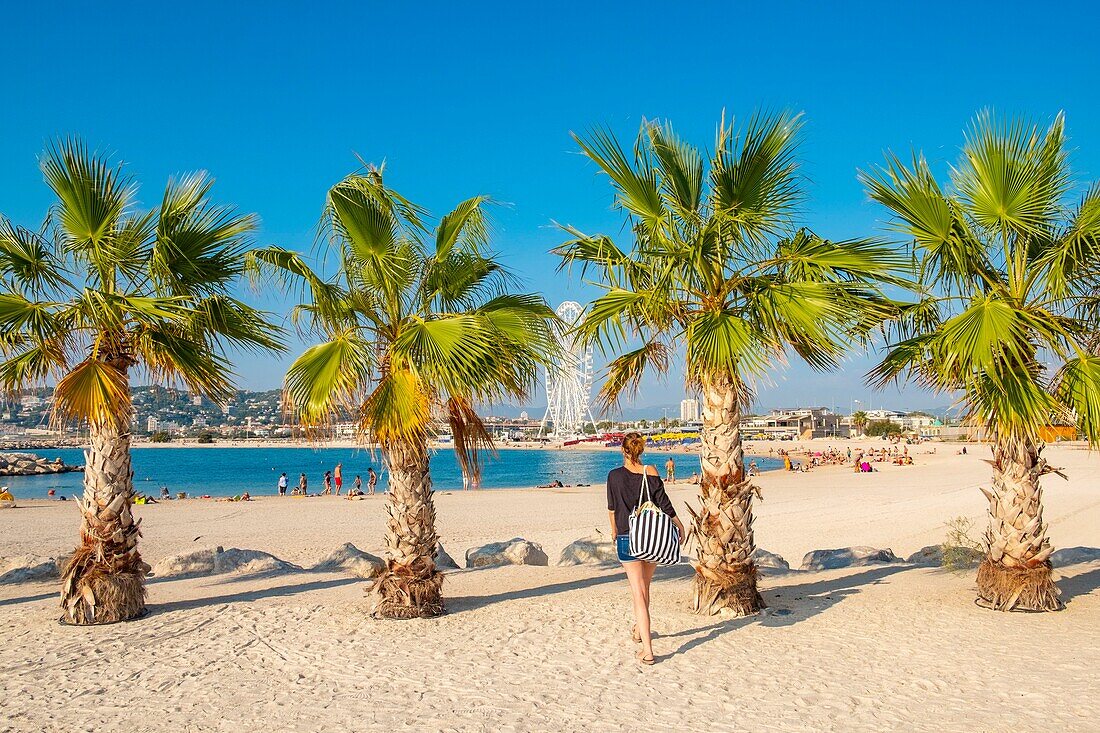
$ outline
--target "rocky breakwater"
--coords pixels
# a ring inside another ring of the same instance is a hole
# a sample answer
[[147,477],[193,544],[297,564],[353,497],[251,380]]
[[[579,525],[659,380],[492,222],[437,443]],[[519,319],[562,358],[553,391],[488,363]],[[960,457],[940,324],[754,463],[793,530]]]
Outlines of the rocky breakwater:
[[65,473],[84,470],[82,466],[73,466],[64,464],[60,458],[51,461],[31,453],[0,453],[0,476],[26,476]]

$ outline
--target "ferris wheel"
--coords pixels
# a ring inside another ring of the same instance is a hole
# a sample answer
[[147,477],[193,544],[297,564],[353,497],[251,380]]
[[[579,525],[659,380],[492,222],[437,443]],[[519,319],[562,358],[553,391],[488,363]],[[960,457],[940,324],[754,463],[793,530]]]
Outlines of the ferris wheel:
[[592,346],[582,344],[569,332],[580,319],[584,309],[578,302],[565,301],[555,311],[563,324],[560,328],[557,337],[560,348],[558,358],[546,367],[547,410],[542,421],[542,427],[550,424],[555,435],[564,437],[583,433],[585,422],[595,423],[590,410],[589,401],[593,381]]

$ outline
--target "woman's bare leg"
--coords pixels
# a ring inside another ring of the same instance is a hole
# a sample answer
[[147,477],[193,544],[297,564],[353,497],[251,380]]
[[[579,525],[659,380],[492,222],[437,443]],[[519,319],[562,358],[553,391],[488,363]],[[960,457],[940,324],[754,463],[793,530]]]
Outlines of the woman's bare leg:
[[649,610],[649,587],[656,565],[645,561],[633,561],[622,563],[630,585],[635,623],[642,645],[642,657],[653,657],[651,630]]

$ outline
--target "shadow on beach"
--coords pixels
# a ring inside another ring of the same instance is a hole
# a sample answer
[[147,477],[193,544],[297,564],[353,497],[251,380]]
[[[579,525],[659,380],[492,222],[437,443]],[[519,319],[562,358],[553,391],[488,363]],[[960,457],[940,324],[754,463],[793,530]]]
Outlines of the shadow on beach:
[[1100,568],[1096,568],[1073,576],[1060,578],[1056,583],[1062,593],[1061,600],[1068,605],[1075,597],[1088,595],[1100,587]]
[[752,625],[771,627],[791,626],[825,611],[848,597],[861,592],[862,587],[877,584],[887,577],[898,573],[918,569],[910,565],[884,565],[871,567],[863,571],[841,577],[773,588],[763,588],[762,593],[768,606],[762,613],[753,616],[723,620],[710,624],[663,635],[668,638],[702,635],[688,640],[665,658],[685,653],[730,632]]
[[324,580],[316,580],[264,588],[248,591],[175,601],[147,604],[151,614],[176,611],[241,602],[250,602],[266,598],[290,596],[314,591],[325,590],[363,582],[360,578],[352,577],[343,577]]

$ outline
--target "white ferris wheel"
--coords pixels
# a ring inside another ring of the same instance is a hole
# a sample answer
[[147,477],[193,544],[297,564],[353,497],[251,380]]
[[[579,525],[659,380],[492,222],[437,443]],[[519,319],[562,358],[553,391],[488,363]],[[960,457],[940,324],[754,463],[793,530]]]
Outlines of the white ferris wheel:
[[586,422],[594,423],[589,404],[593,381],[592,346],[579,344],[575,337],[567,332],[580,320],[584,309],[578,302],[565,301],[555,311],[564,324],[557,336],[560,349],[558,359],[549,365],[546,371],[547,409],[541,426],[551,425],[553,434],[562,437],[582,434]]

